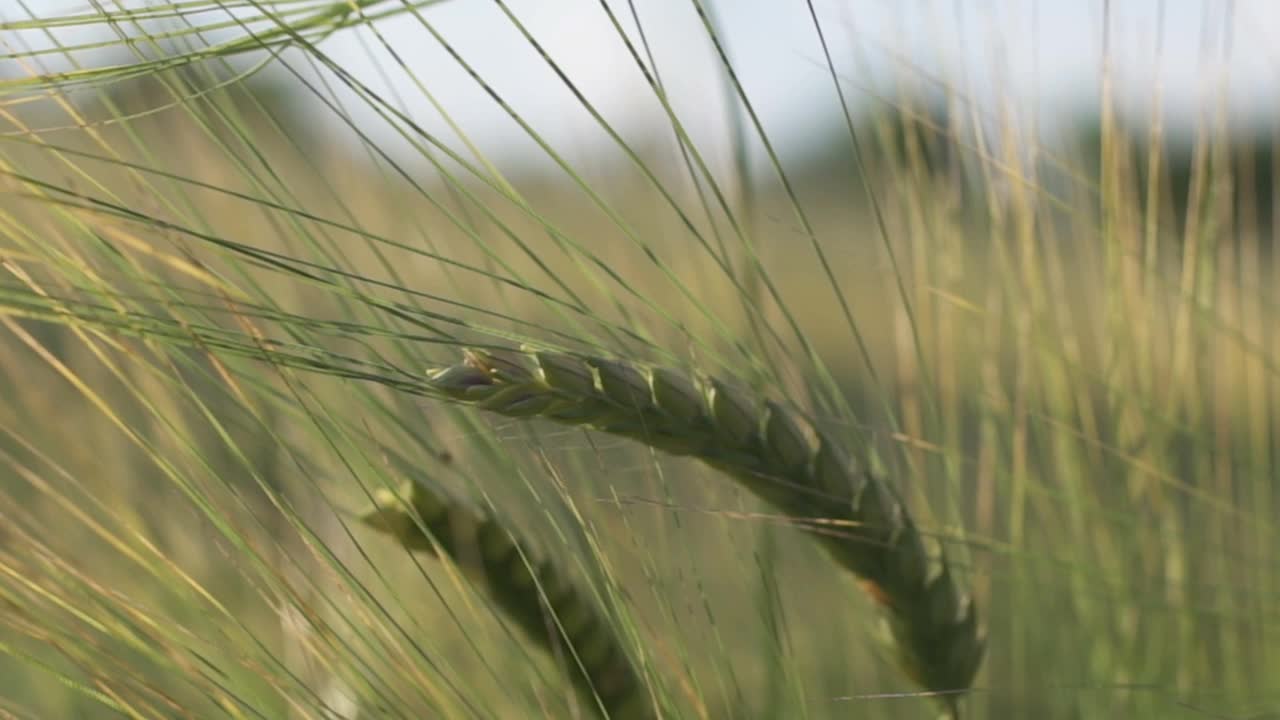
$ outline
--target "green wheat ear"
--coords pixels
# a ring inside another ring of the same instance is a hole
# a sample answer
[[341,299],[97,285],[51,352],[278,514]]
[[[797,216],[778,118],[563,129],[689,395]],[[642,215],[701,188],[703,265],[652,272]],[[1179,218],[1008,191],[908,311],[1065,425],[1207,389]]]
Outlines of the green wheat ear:
[[590,600],[548,559],[542,558],[513,536],[498,520],[452,502],[415,482],[399,494],[382,487],[374,492],[374,508],[359,518],[364,524],[389,535],[408,550],[447,555],[472,581],[485,590],[504,616],[519,626],[527,635],[548,651],[571,649],[562,655],[574,686],[589,706],[612,720],[646,720],[657,717],[642,681],[608,619],[603,618]]
[[755,494],[792,517],[836,519],[850,527],[845,535],[816,534],[832,558],[857,576],[862,586],[883,611],[904,672],[916,683],[937,695],[950,714],[955,715],[958,692],[969,688],[984,656],[985,639],[973,601],[959,586],[945,561],[931,563],[923,538],[898,496],[876,474],[857,466],[839,445],[778,403],[758,398],[720,380],[697,378],[678,371],[604,359],[524,349],[519,353],[467,350],[463,362],[429,372],[428,383],[444,397],[514,418],[542,418],[631,438],[670,453],[695,457],[729,475]]

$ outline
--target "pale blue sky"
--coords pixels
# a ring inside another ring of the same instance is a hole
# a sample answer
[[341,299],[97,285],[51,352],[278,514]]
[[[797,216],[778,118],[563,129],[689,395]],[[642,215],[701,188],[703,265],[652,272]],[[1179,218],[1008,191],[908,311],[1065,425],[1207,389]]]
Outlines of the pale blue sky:
[[[1048,124],[1096,100],[1102,57],[1104,3],[1100,0],[814,0],[838,65],[848,76],[851,103],[866,103],[869,78],[897,72],[920,83],[944,79],[970,89],[990,109],[1002,99],[1023,118],[1033,107]],[[1186,118],[1207,96],[1216,105],[1224,87],[1230,110],[1241,116],[1271,111],[1280,92],[1280,1],[1263,0],[1112,0],[1110,7],[1111,48],[1118,94],[1142,105],[1159,81],[1176,116]],[[822,114],[834,110],[834,98],[805,0],[719,0],[714,6],[735,64],[768,129],[785,148],[802,144]],[[545,137],[558,146],[587,152],[601,136],[591,121],[492,1],[454,0],[424,12],[425,18]],[[612,123],[632,137],[663,128],[663,117],[596,0],[508,0],[512,10]],[[677,109],[695,136],[714,152],[725,131],[724,89],[715,60],[688,0],[635,0]],[[514,124],[488,99],[416,20],[406,18],[381,25],[385,37],[438,99],[487,151],[516,158],[537,153]],[[419,123],[448,137],[447,127],[402,71],[394,67],[369,30],[342,33],[321,46],[364,81],[384,89],[379,63]],[[30,0],[29,5],[51,13],[84,4],[59,0]],[[632,38],[636,36],[626,3],[609,0]],[[17,16],[14,0],[0,0],[0,11],[8,20]]]

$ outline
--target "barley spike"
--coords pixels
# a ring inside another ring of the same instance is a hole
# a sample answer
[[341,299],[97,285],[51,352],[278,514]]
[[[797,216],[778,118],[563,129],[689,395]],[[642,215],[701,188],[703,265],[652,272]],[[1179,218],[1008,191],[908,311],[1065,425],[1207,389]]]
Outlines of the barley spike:
[[[609,720],[649,720],[657,716],[640,676],[609,622],[586,596],[550,561],[515,538],[500,521],[451,501],[416,482],[399,494],[383,487],[374,492],[374,509],[361,517],[362,523],[394,537],[406,550],[446,554],[489,595],[502,614],[543,647],[551,651],[573,648],[573,655],[561,651],[566,669],[586,706]],[[554,615],[558,630],[548,623]]]
[[792,517],[833,519],[849,524],[847,533],[814,533],[836,562],[851,571],[882,612],[902,669],[916,684],[938,695],[950,716],[958,717],[957,692],[969,688],[984,655],[985,639],[972,598],[957,584],[944,556],[933,572],[924,540],[901,500],[881,478],[854,463],[843,448],[782,404],[762,400],[722,380],[701,378],[666,368],[647,368],[637,364],[526,348],[519,352],[468,350],[462,363],[428,372],[428,382],[439,395],[509,417],[539,417],[631,438],[672,454],[695,457],[735,479],[751,492]]

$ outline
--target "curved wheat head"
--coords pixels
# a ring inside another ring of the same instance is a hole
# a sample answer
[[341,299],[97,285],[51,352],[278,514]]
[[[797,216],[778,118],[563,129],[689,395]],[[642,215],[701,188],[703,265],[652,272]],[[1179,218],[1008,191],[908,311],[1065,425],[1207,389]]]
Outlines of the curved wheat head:
[[790,516],[838,520],[849,526],[848,533],[815,535],[835,561],[853,572],[882,611],[904,672],[922,687],[937,694],[954,714],[957,693],[969,687],[980,665],[985,645],[973,601],[959,586],[945,562],[931,563],[922,536],[897,496],[880,478],[857,466],[838,444],[780,404],[751,396],[719,380],[696,378],[678,371],[604,359],[530,350],[518,353],[467,350],[463,362],[429,372],[428,381],[441,394],[511,418],[541,418],[631,438],[669,453],[695,457],[731,476],[755,494]]
[[400,494],[383,487],[374,492],[375,509],[361,517],[363,523],[392,536],[407,550],[445,554],[482,588],[506,618],[520,627],[531,639],[560,657],[571,681],[587,705],[611,720],[650,720],[657,717],[644,683],[609,621],[601,615],[592,601],[548,558],[540,555],[510,533],[500,520],[453,502],[416,482]]

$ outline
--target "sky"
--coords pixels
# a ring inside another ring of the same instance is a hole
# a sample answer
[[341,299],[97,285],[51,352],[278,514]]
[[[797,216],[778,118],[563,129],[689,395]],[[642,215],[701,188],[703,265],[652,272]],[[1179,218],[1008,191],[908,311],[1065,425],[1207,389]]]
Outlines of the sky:
[[[1157,88],[1174,124],[1189,123],[1200,108],[1225,107],[1241,121],[1268,122],[1280,92],[1280,2],[1271,0],[850,0],[812,0],[853,109],[866,107],[894,81],[926,90],[946,82],[977,100],[983,112],[1011,111],[1022,124],[1033,117],[1045,127],[1086,112],[1098,102],[1105,46],[1119,104],[1137,107],[1148,105]],[[380,24],[381,39],[367,29],[339,33],[321,47],[362,82],[402,101],[409,115],[424,128],[451,138],[449,125],[415,81],[423,86],[480,147],[499,156],[531,158],[541,154],[523,130],[481,90],[419,19],[403,17]],[[800,0],[702,0],[711,11],[737,73],[771,137],[783,148],[801,148],[838,106],[807,2]],[[590,148],[608,140],[497,4],[489,0],[453,0],[424,10],[421,17],[543,137],[558,147]],[[507,6],[607,120],[630,138],[659,134],[670,127],[598,0],[507,0]],[[634,4],[676,111],[695,139],[710,149],[726,152],[730,99],[725,77],[690,0],[635,0]],[[630,6],[622,0],[608,0],[629,38],[639,41]],[[60,0],[28,0],[28,6],[52,14],[84,5]],[[379,134],[380,121],[356,103],[356,121]],[[0,18],[20,18],[15,0],[0,0]],[[416,79],[395,65],[383,41],[411,68]],[[301,70],[300,53],[285,60]]]

